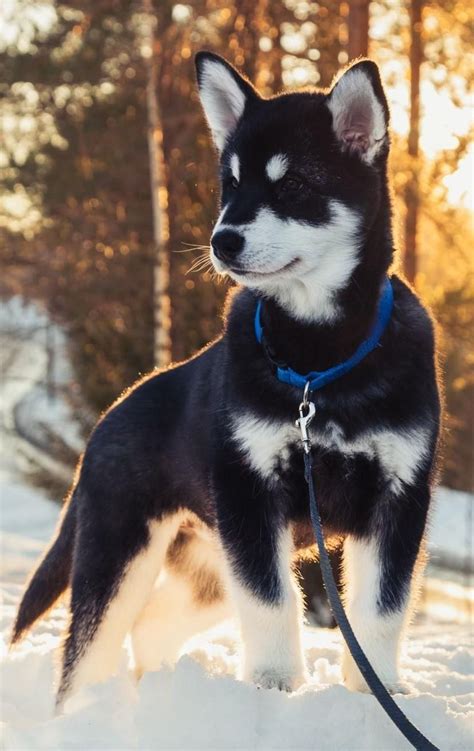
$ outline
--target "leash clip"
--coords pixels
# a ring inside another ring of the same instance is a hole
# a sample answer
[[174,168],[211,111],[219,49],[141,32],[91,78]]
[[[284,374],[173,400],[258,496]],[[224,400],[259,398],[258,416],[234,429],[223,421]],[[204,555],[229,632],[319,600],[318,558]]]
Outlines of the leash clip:
[[310,395],[309,380],[305,387],[303,399],[299,406],[299,418],[295,424],[300,429],[304,450],[306,454],[309,454],[311,449],[311,444],[308,429],[316,411],[315,405],[309,398]]

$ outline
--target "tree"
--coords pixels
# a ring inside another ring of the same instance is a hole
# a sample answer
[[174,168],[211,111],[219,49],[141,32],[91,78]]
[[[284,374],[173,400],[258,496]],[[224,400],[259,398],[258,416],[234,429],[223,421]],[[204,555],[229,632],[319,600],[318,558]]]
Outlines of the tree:
[[30,141],[20,153],[13,142],[5,172],[7,186],[20,185],[25,195],[36,198],[40,220],[25,233],[4,230],[11,260],[6,277],[10,290],[41,300],[55,319],[70,331],[71,352],[77,377],[86,400],[96,411],[105,408],[129,382],[153,365],[152,308],[152,232],[146,132],[146,71],[136,43],[136,34],[128,3],[109,0],[70,2],[56,6],[56,19],[49,29],[34,37],[34,47],[9,48],[0,57],[4,90],[17,92],[16,100],[6,97],[18,120],[30,100],[36,102]]
[[315,23],[316,21],[315,45],[318,54],[317,65],[319,76],[318,85],[325,87],[329,86],[341,63],[347,62],[347,53],[343,48],[341,40],[341,30],[345,26],[340,11],[340,4],[329,0],[323,0],[316,5]]
[[349,0],[348,27],[348,51],[349,59],[351,60],[361,56],[367,56],[369,48],[369,10],[370,0]]
[[405,236],[404,269],[405,275],[410,283],[415,284],[417,271],[417,234],[419,207],[419,140],[420,118],[420,73],[423,60],[422,18],[423,0],[411,0],[410,9],[410,22],[411,38],[409,55],[410,67],[410,101],[408,147],[409,162],[409,172],[405,190],[405,202],[406,206],[405,223]]
[[163,132],[159,101],[158,86],[159,82],[155,30],[157,23],[151,0],[143,0],[144,17],[143,22],[145,28],[142,37],[142,51],[147,71],[146,95],[148,127],[148,152],[149,156],[151,201],[153,216],[154,262],[153,279],[154,361],[156,367],[166,367],[171,362],[171,321],[169,239],[169,225],[167,213],[168,201],[168,191],[165,170],[163,150]]

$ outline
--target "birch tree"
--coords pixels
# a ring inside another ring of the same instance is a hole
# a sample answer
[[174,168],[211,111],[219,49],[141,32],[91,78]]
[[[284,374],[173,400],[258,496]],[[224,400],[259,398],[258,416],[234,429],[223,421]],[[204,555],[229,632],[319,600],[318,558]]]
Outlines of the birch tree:
[[147,107],[148,143],[154,250],[155,257],[153,278],[154,286],[153,293],[154,325],[154,362],[156,367],[166,367],[171,362],[171,318],[169,246],[168,195],[163,152],[163,132],[158,93],[158,62],[156,52],[156,32],[157,20],[151,0],[143,0],[143,9],[145,17],[144,32],[142,43],[142,52],[147,72],[146,99]]

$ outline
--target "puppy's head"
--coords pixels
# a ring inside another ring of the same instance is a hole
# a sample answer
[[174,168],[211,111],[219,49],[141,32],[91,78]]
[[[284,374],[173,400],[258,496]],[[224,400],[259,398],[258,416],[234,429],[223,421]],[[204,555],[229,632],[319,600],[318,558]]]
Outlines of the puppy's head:
[[[367,60],[357,62],[340,76],[329,92],[307,91],[284,94],[266,100],[228,63],[217,55],[201,51],[196,58],[197,76],[201,101],[220,159],[221,187],[221,212],[211,237],[211,259],[217,271],[228,275],[238,282],[275,296],[298,317],[330,319],[336,315],[335,294],[346,285],[361,258],[362,249],[379,207],[388,151],[388,108],[376,64]],[[319,301],[309,305],[309,297]]]

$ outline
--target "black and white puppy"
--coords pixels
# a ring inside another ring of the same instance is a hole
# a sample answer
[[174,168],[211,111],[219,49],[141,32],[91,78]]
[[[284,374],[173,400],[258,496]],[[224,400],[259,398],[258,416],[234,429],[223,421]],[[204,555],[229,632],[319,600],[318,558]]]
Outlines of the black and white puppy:
[[[12,637],[14,642],[71,586],[70,621],[64,649],[58,704],[80,685],[103,679],[116,670],[124,637],[131,632],[138,674],[176,657],[184,641],[235,608],[240,621],[244,648],[242,677],[263,686],[291,690],[306,679],[300,635],[302,600],[291,569],[295,553],[312,542],[299,430],[294,426],[302,390],[277,380],[274,361],[284,362],[300,373],[324,370],[348,359],[370,331],[393,254],[391,205],[387,177],[389,111],[376,65],[364,59],[343,72],[330,91],[289,92],[266,100],[223,59],[201,52],[196,61],[201,101],[220,157],[223,206],[212,236],[211,258],[216,269],[244,286],[230,295],[223,335],[195,357],[162,373],[151,373],[120,398],[100,420],[90,438],[57,535],[32,578],[20,606]],[[397,276],[392,276],[395,307],[379,345],[352,371],[312,395],[317,409],[312,428],[315,481],[326,535],[344,540],[345,600],[350,621],[375,670],[392,691],[400,690],[397,653],[429,507],[440,418],[432,321],[415,295]],[[349,689],[364,690],[366,684],[347,653],[343,660],[343,677]],[[256,341],[253,316],[261,299],[266,347]]]

